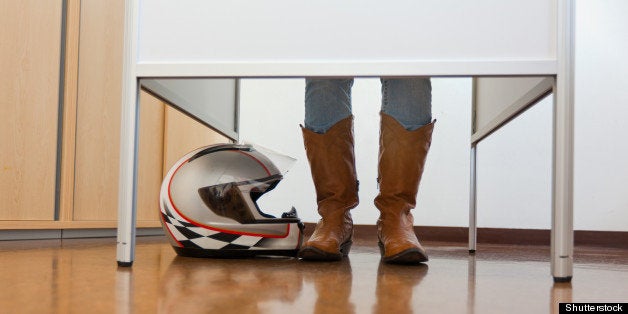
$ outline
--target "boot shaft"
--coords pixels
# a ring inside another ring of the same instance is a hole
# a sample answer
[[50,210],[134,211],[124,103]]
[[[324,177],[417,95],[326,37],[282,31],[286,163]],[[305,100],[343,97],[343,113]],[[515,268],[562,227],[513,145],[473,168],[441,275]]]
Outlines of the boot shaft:
[[416,198],[425,163],[430,146],[435,121],[416,130],[412,131],[407,130],[393,118],[385,113],[381,113],[380,145],[379,150],[378,178],[379,194],[375,200],[375,205],[383,215],[396,213],[407,212],[416,206]]
[[358,184],[355,163],[353,129],[353,117],[351,116],[340,121],[323,134],[319,134],[302,127],[304,144],[316,192],[319,213],[324,216],[334,212],[341,214],[358,205]]

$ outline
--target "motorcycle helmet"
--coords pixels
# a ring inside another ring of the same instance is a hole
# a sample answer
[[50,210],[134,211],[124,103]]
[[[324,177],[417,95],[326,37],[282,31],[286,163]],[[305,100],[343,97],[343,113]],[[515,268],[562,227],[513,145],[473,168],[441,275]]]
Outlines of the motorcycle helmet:
[[166,235],[177,254],[185,256],[206,257],[250,257],[260,255],[296,256],[303,239],[303,226],[294,208],[278,218],[263,212],[256,203],[261,196],[274,188],[283,178],[282,174],[269,158],[250,145],[226,144],[219,144],[200,148],[189,153],[176,162],[166,175],[161,188],[160,199],[161,221]]

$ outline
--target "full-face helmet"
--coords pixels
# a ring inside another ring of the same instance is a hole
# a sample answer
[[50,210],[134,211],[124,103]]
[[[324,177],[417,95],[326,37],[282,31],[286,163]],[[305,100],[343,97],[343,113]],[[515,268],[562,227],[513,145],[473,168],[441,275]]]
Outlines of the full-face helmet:
[[303,226],[294,208],[277,218],[262,211],[256,202],[262,195],[276,187],[284,176],[270,159],[251,145],[219,144],[200,148],[189,153],[176,162],[165,177],[161,189],[160,198],[161,220],[165,233],[177,254],[187,256],[210,257],[246,257],[260,255],[272,255],[295,256],[301,245],[303,237]]

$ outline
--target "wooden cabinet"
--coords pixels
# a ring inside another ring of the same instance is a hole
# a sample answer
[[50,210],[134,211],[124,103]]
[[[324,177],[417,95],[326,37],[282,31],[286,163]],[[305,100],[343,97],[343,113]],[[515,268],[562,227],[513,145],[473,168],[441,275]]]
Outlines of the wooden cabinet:
[[[121,99],[124,0],[65,0],[65,15],[63,11],[63,1],[22,0],[18,1],[0,0],[0,45],[2,74],[0,78],[2,95],[0,110],[0,229],[114,228],[117,224]],[[141,92],[140,118],[138,204],[138,227],[159,227],[158,203],[161,180],[171,164],[187,152],[200,146],[229,140],[171,108],[150,94]]]
[[74,175],[74,197],[73,220],[115,220],[117,203],[117,199],[119,152],[121,104],[121,83],[123,43],[123,20],[124,2],[120,0],[111,1],[91,0],[81,0],[80,10],[79,43],[76,118],[76,129]]
[[55,217],[55,191],[57,172],[57,149],[60,83],[60,59],[62,32],[62,1],[19,0],[21,1],[0,0],[0,170],[0,220],[41,220],[52,221]]

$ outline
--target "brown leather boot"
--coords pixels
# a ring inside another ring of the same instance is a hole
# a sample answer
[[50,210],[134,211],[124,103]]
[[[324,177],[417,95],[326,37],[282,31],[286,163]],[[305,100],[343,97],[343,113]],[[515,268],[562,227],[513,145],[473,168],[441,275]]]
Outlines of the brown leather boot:
[[413,227],[413,217],[410,211],[416,204],[416,197],[430,143],[435,121],[414,131],[408,131],[391,116],[381,113],[380,147],[378,172],[379,194],[375,199],[375,205],[380,211],[380,217],[377,223],[379,244],[383,262],[391,263],[419,263],[428,261],[427,254],[415,235]]
[[298,255],[301,259],[329,261],[339,260],[348,254],[352,243],[353,225],[350,210],[358,205],[358,185],[355,165],[353,131],[353,117],[351,116],[340,121],[324,134],[318,134],[302,127],[304,143],[316,191],[318,211],[322,218],[318,223],[311,237],[303,246]]

